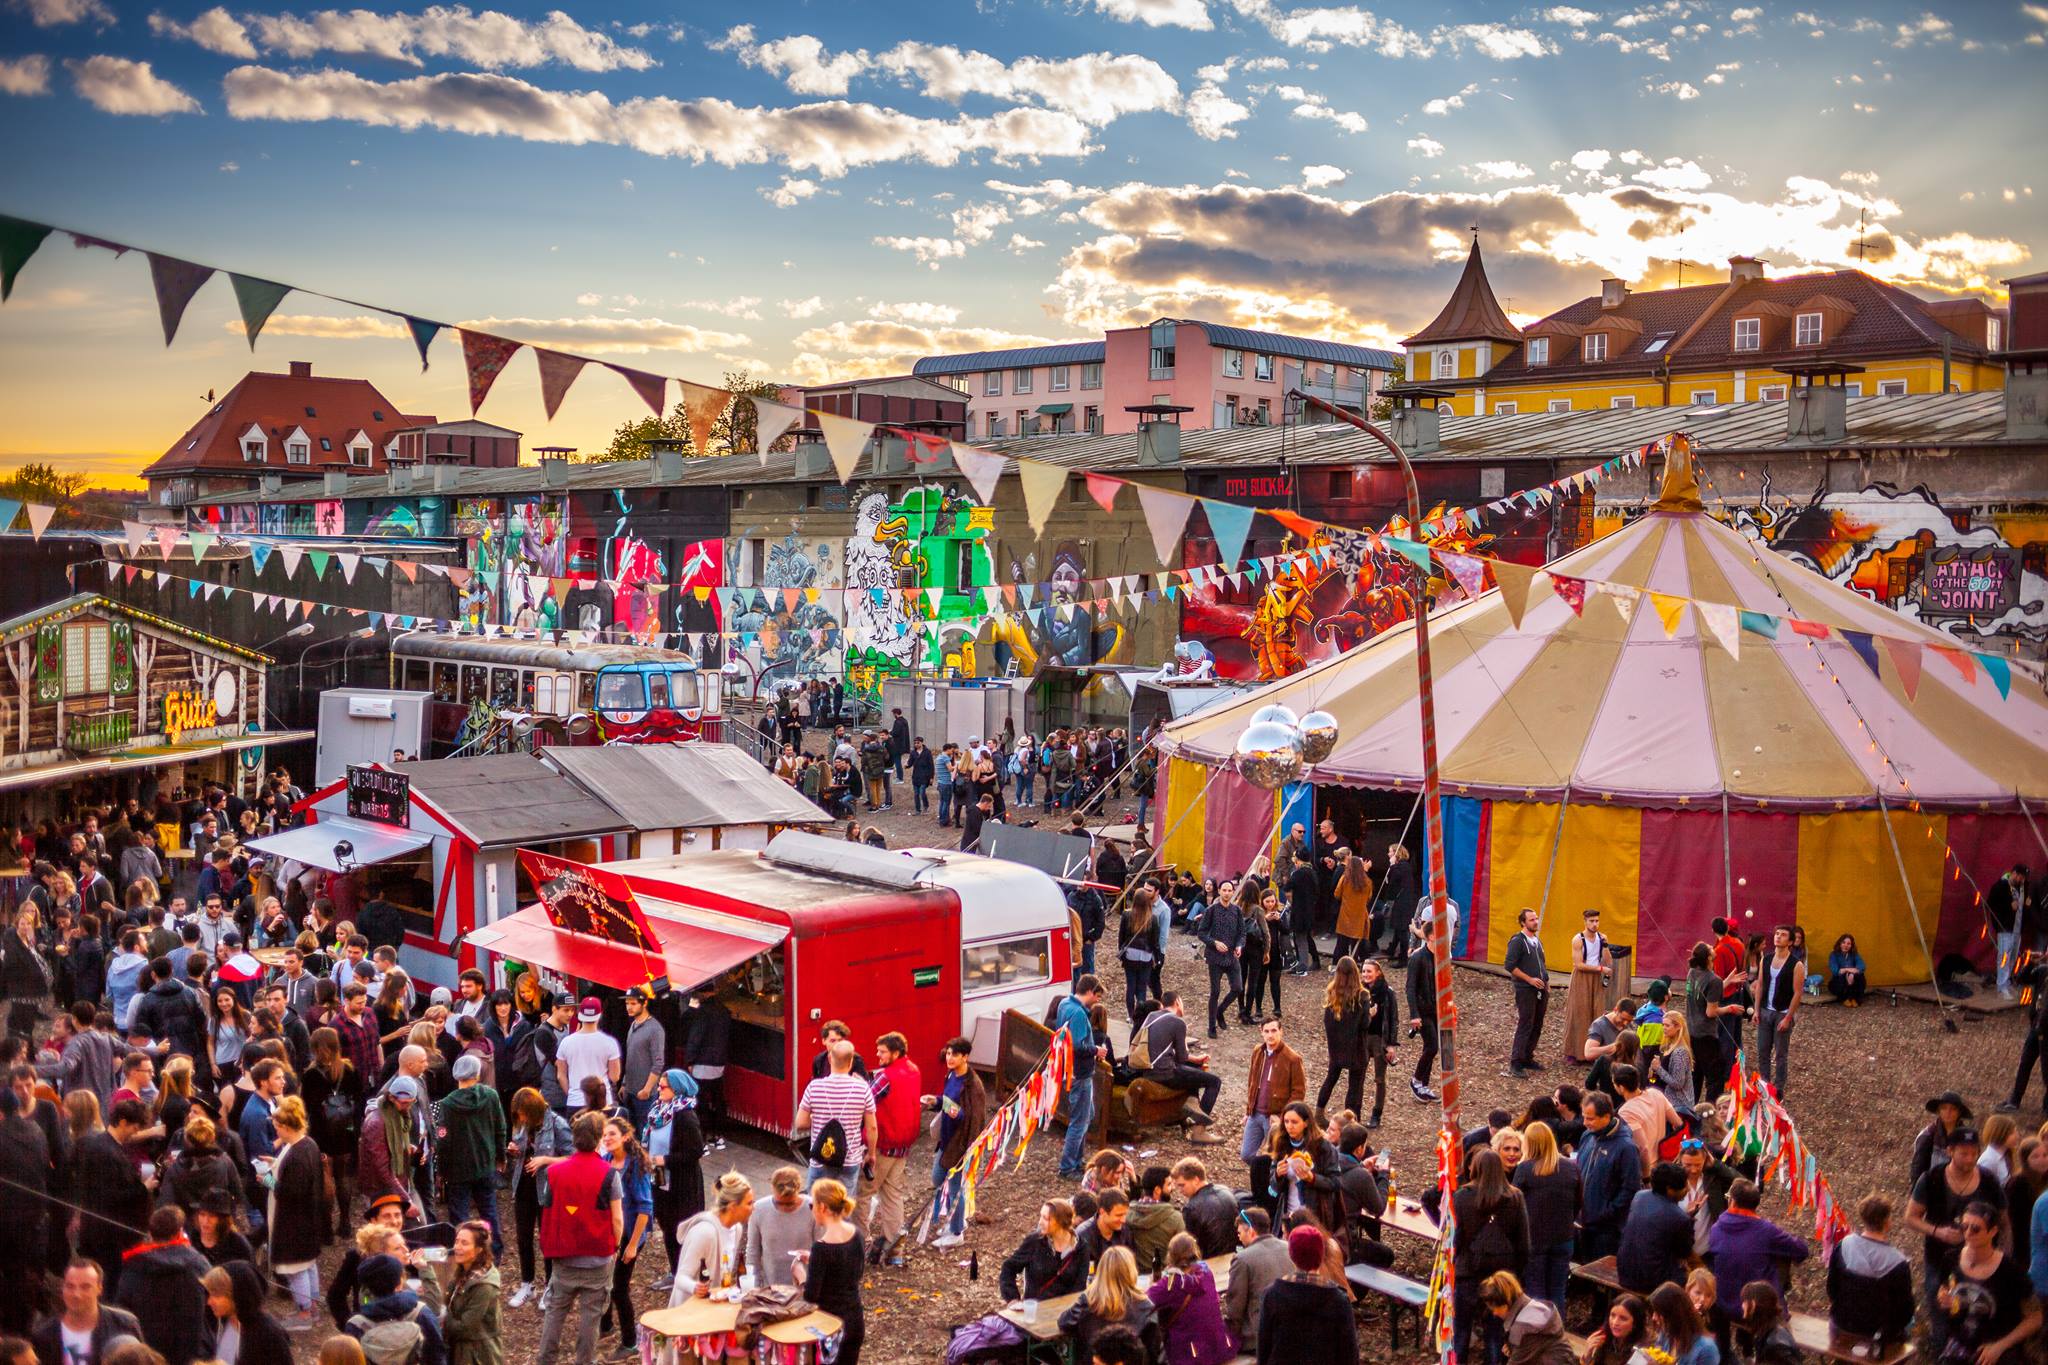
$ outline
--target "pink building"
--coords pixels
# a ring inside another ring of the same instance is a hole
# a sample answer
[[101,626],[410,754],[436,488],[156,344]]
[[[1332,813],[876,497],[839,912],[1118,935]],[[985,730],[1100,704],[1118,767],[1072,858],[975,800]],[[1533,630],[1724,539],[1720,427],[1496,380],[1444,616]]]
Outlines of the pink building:
[[1390,351],[1170,318],[1145,327],[1110,330],[1102,341],[929,357],[917,361],[913,374],[953,386],[967,396],[969,439],[1082,431],[1127,432],[1138,426],[1137,406],[1183,407],[1182,425],[1193,428],[1276,424],[1287,420],[1284,394],[1296,387],[1349,409],[1365,410],[1387,381],[1399,359]]

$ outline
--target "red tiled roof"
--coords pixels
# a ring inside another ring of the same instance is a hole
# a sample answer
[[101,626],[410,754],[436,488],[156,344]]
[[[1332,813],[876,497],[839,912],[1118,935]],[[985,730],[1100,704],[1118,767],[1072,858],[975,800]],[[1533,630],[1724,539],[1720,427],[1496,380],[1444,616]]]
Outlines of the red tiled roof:
[[1403,342],[1407,346],[1443,341],[1494,339],[1515,343],[1521,341],[1521,334],[1502,309],[1491,289],[1484,270],[1478,241],[1475,237],[1460,279],[1445,307],[1432,322]]
[[[1599,295],[1580,300],[1544,319],[1598,332],[1603,319],[1618,318],[1637,325],[1610,332],[1606,361],[1582,362],[1572,336],[1552,336],[1550,364],[1527,365],[1525,348],[1519,348],[1484,376],[1493,386],[1514,379],[1544,380],[1655,372],[1667,364],[1675,372],[1741,367],[1760,369],[1813,360],[1855,362],[1939,352],[1945,339],[1958,360],[1982,359],[1985,349],[1944,326],[1928,303],[1897,287],[1855,271],[1834,272],[1631,293],[1614,310],[1603,309]],[[1819,299],[1827,315],[1820,346],[1795,346],[1791,314],[1814,305]],[[1763,319],[1760,349],[1735,351],[1733,321],[1750,315]]]
[[[434,422],[434,416],[405,413],[365,379],[251,371],[143,472],[143,477],[163,477],[201,470],[314,475],[326,468],[349,468],[348,441],[359,430],[372,438],[371,471],[384,468],[384,448],[395,430]],[[268,439],[267,461],[260,464],[244,461],[240,441],[251,426],[260,427]],[[285,438],[302,426],[310,439],[310,464],[288,464],[284,447]]]

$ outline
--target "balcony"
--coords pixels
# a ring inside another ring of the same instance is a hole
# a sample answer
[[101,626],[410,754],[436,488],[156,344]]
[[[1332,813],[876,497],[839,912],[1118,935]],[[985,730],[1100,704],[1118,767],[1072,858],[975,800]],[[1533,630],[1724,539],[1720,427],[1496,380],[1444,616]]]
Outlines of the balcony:
[[127,747],[133,740],[134,713],[132,709],[67,717],[64,745],[67,750],[77,754],[96,754]]
[[1148,378],[1152,381],[1169,381],[1175,378],[1175,367],[1170,365],[1164,366],[1155,364],[1148,367]]
[[1303,393],[1339,407],[1362,411],[1366,404],[1366,390],[1363,384],[1343,384],[1336,382],[1334,375],[1326,370],[1315,370],[1304,373],[1300,367],[1289,366],[1284,373],[1284,383],[1289,389],[1298,388]]

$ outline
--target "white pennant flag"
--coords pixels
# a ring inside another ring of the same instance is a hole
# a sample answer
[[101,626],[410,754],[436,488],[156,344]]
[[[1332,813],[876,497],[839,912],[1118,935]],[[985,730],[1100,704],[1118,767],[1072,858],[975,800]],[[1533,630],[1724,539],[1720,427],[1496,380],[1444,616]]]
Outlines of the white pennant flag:
[[811,409],[811,415],[818,420],[829,455],[842,484],[850,482],[858,468],[859,462],[873,431],[874,424]]
[[1602,584],[1600,589],[1613,603],[1625,625],[1632,622],[1632,615],[1640,595],[1637,589],[1625,585],[1613,584]]
[[337,552],[336,557],[342,570],[345,583],[352,583],[353,575],[362,559],[360,553],[344,552]]
[[285,580],[290,581],[295,575],[303,554],[302,549],[280,545],[277,552],[282,561]]
[[956,464],[975,491],[980,502],[985,505],[990,504],[1007,459],[1004,456],[959,443],[953,443],[950,448]]
[[766,465],[769,448],[794,425],[803,418],[804,409],[761,398],[751,398],[756,414],[756,448],[762,465]]
[[1715,640],[1732,658],[1739,658],[1740,624],[1739,609],[1729,604],[1694,601],[1692,605],[1699,619],[1705,624]]
[[150,536],[150,529],[145,523],[123,520],[121,525],[128,556],[131,560],[137,557]]
[[39,540],[47,529],[54,515],[56,508],[52,505],[29,502],[24,507],[33,538]]
[[1169,566],[1178,558],[1177,551],[1185,525],[1194,505],[1194,499],[1186,495],[1141,484],[1134,485],[1161,566]]

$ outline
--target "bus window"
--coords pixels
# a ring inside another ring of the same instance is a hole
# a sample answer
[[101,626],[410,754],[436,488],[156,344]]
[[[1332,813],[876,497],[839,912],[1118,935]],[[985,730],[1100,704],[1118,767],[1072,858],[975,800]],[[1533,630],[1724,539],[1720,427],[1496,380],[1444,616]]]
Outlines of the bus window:
[[427,661],[418,659],[405,659],[403,663],[403,670],[401,687],[407,690],[428,690],[430,665]]
[[534,710],[536,705],[536,680],[539,675],[533,670],[520,670],[519,674],[521,695],[520,704],[521,708],[530,712]]
[[697,708],[700,704],[697,683],[697,676],[694,672],[678,670],[669,674],[671,705],[677,709],[687,710]]
[[506,709],[518,706],[519,684],[519,670],[509,668],[495,667],[490,670],[491,676],[491,705],[495,708]]
[[638,710],[646,707],[645,690],[641,674],[621,671],[599,674],[597,697],[597,707],[604,710]]
[[576,681],[576,710],[587,713],[595,710],[596,683],[596,675],[588,672],[580,672],[575,675]]
[[539,713],[545,715],[557,714],[554,709],[555,697],[555,675],[542,673],[534,675],[534,709]]
[[452,702],[456,699],[458,669],[456,665],[435,661],[431,666],[431,688],[437,701]]
[[459,700],[465,705],[473,703],[487,695],[487,669],[480,665],[464,664],[461,670],[461,694]]
[[646,675],[650,709],[665,709],[669,706],[668,679],[666,673],[654,672]]

